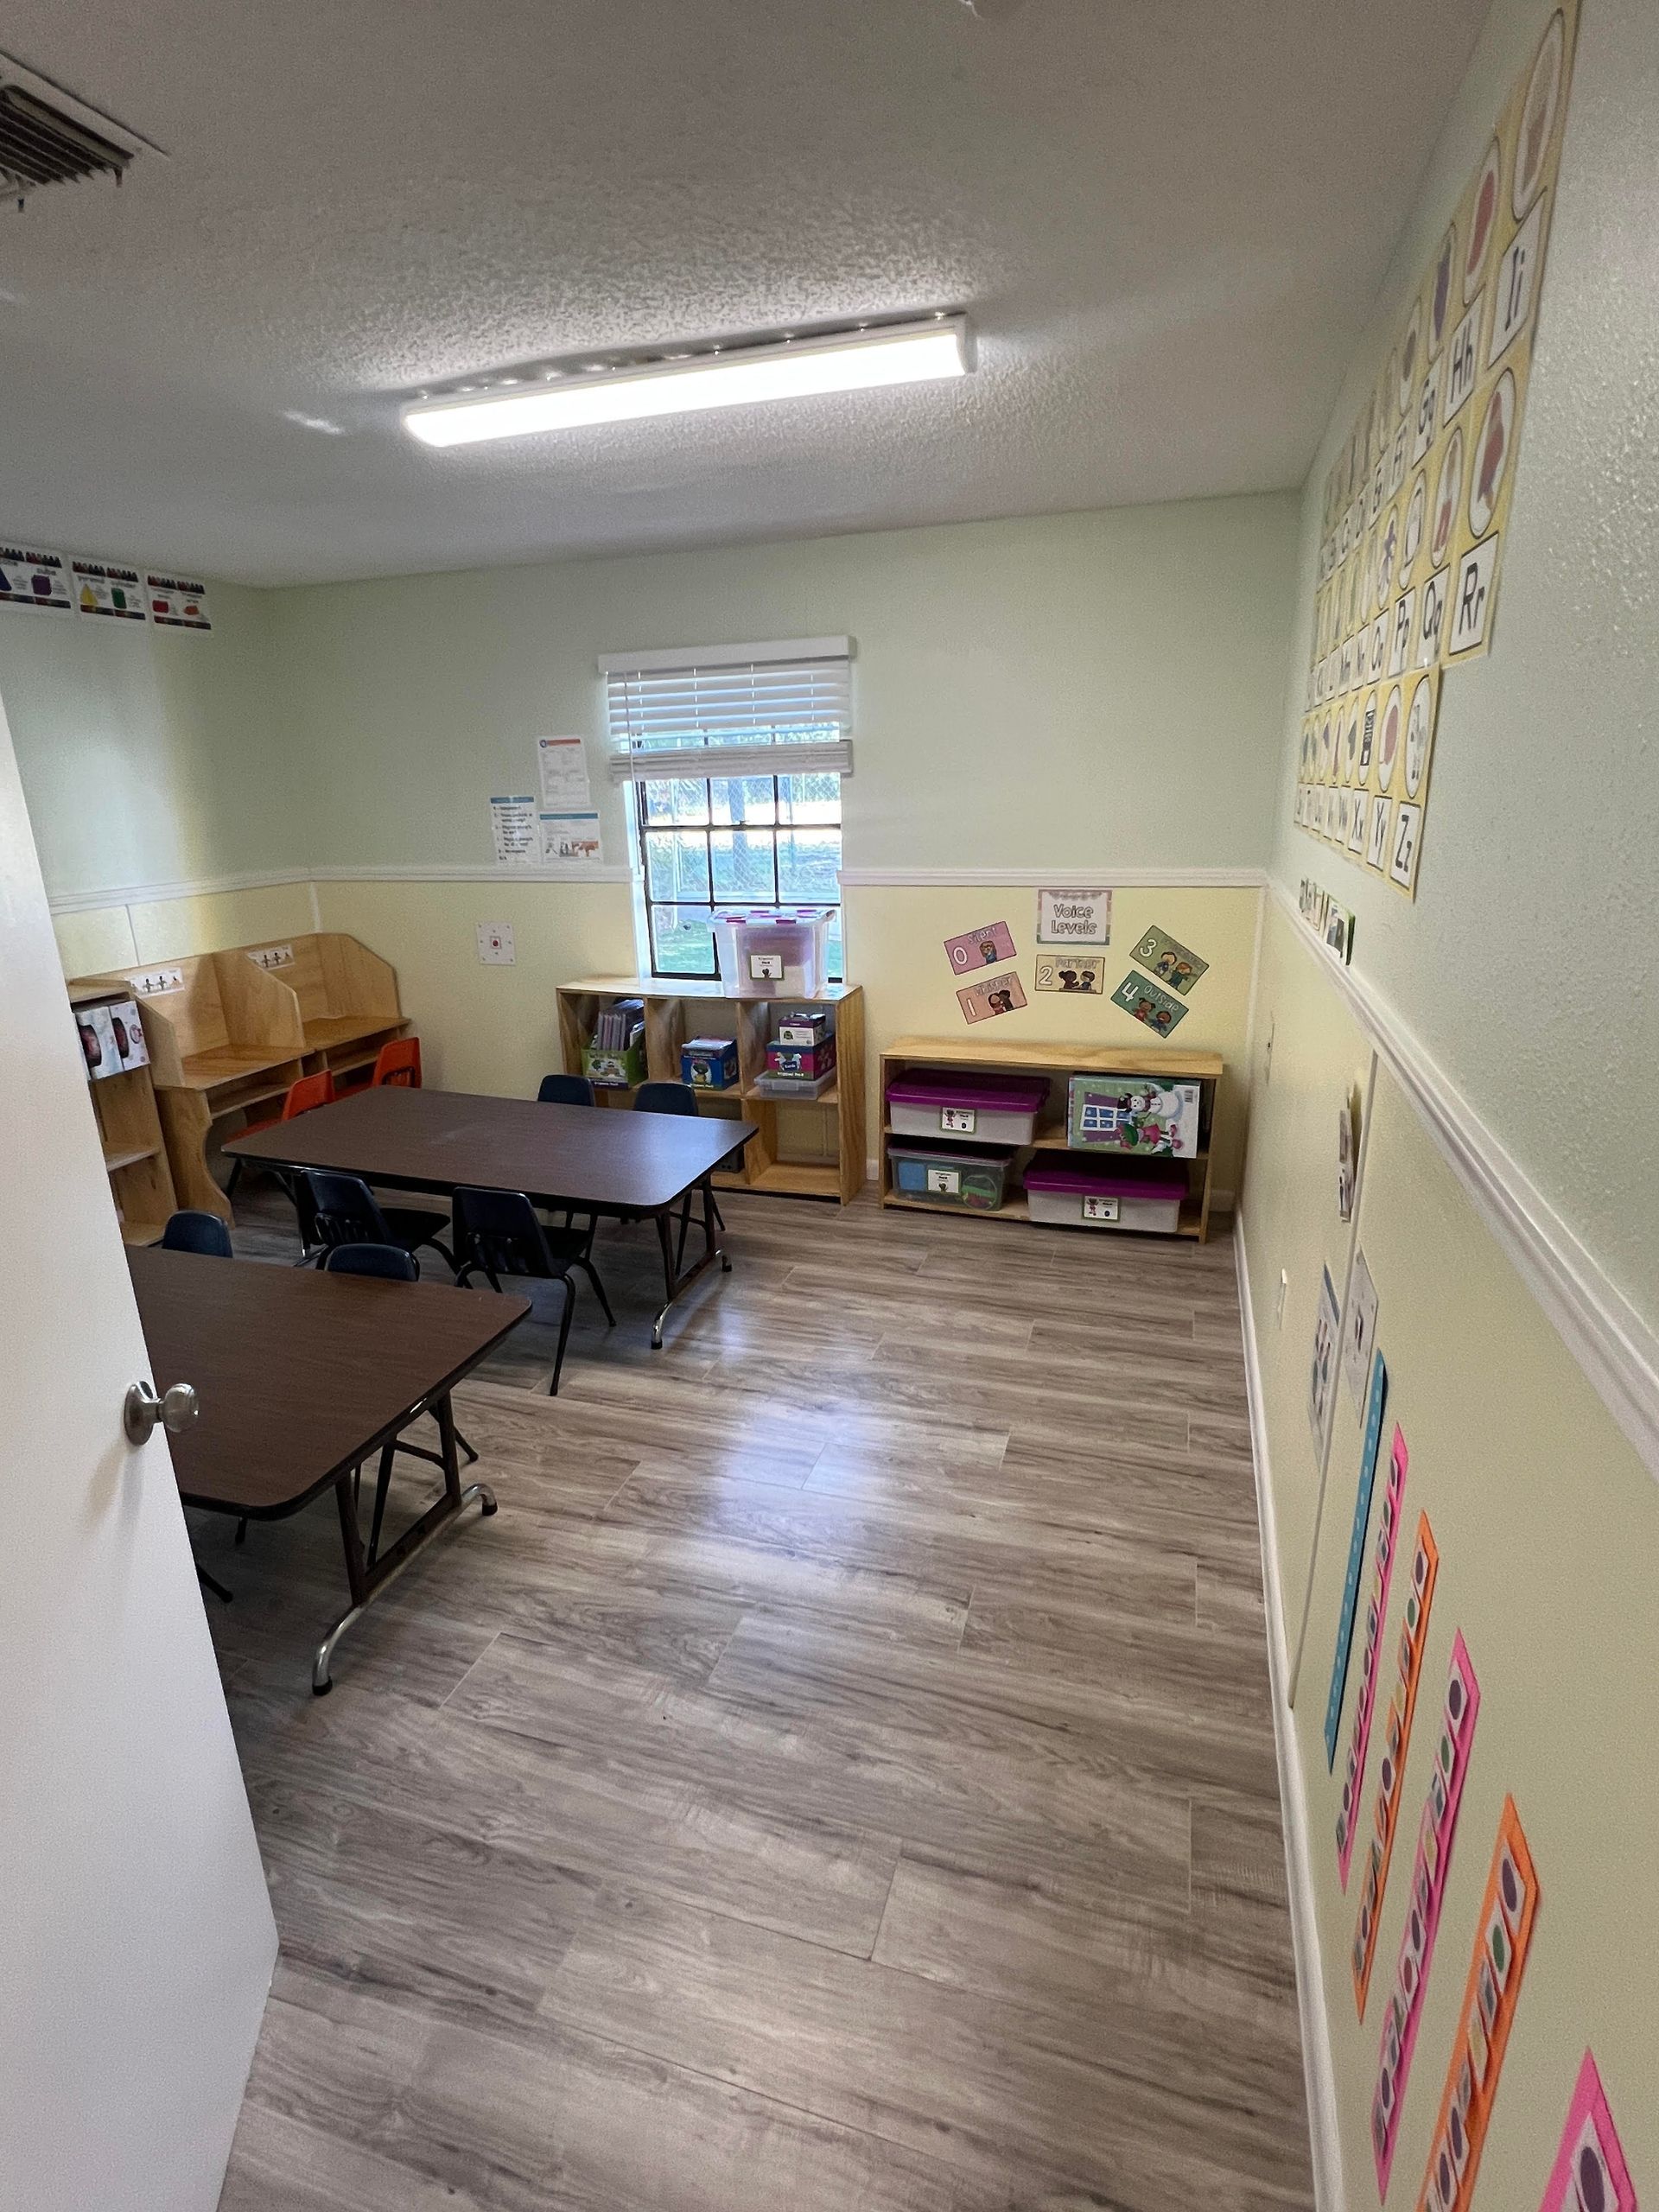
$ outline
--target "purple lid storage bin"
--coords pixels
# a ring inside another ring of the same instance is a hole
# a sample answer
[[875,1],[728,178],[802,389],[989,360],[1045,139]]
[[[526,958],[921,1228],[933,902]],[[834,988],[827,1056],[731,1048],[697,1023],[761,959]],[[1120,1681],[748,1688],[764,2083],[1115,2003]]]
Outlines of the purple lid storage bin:
[[1050,1089],[1046,1078],[964,1071],[920,1068],[891,1080],[886,1091],[889,1123],[893,1134],[916,1137],[955,1136],[1016,1146],[1030,1144]]
[[1078,1159],[1064,1154],[1034,1159],[1026,1171],[1025,1180],[1031,1219],[1041,1224],[1169,1234],[1177,1233],[1187,1185],[1185,1170],[1172,1161],[1136,1163],[1139,1172],[1120,1162]]

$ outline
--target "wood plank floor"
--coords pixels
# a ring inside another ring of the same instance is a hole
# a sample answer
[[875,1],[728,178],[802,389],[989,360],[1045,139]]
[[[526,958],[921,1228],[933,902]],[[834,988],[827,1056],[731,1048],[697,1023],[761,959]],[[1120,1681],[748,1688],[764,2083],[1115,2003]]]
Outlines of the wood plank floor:
[[[283,1948],[221,2212],[1282,2212],[1313,2203],[1231,1249],[1065,1233],[724,1196],[734,1274],[697,1290],[661,1355],[647,1348],[655,1243],[645,1228],[602,1235],[598,1255],[622,1325],[607,1332],[584,1294],[560,1398],[550,1400],[553,1296],[456,1402],[502,1509],[417,1563],[340,1649],[331,1698],[309,1697],[308,1651],[342,1602],[333,1503],[232,1544],[227,1522],[196,1521],[198,1556],[237,1593],[213,1619]],[[291,1254],[285,1206],[261,1192],[236,1241],[250,1258]],[[393,1515],[423,1503],[414,1473],[399,1478]]]

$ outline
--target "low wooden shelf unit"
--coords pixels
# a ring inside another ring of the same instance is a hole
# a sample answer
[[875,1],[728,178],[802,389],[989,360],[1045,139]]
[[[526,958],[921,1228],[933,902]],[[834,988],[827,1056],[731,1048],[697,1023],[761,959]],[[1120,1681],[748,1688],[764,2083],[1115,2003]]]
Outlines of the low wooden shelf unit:
[[[882,1121],[879,1181],[884,1205],[936,1212],[958,1211],[893,1190],[887,1147],[892,1133],[886,1103],[890,1082],[913,1069],[957,1068],[967,1073],[1041,1075],[1049,1080],[1049,1096],[1032,1145],[1020,1148],[1014,1164],[1013,1182],[1033,1153],[1052,1149],[1077,1150],[1078,1155],[1103,1163],[1121,1156],[1102,1147],[1071,1147],[1067,1133],[1067,1085],[1071,1074],[1141,1075],[1173,1081],[1200,1082],[1204,1087],[1198,1155],[1183,1162],[1189,1180],[1176,1234],[1201,1242],[1207,1241],[1211,1198],[1211,1168],[1217,1088],[1224,1066],[1221,1055],[1150,1046],[1145,1050],[1013,1040],[1000,1047],[970,1039],[899,1036],[882,1053],[879,1069]],[[1031,1223],[1024,1189],[1014,1188],[1001,1207],[976,1217]],[[960,1144],[971,1151],[974,1139],[940,1136],[941,1145]]]
[[232,1210],[209,1164],[208,1147],[215,1132],[232,1134],[230,1124],[274,1115],[293,1081],[328,1069],[342,1084],[366,1079],[382,1045],[406,1033],[393,969],[355,938],[338,932],[317,932],[133,968],[71,985],[71,995],[110,990],[137,1000],[149,1046],[156,1101],[177,1202],[233,1220]]
[[[601,1009],[621,998],[644,1001],[646,1079],[682,1081],[681,1047],[692,1034],[730,1035],[738,1042],[739,1084],[725,1091],[698,1090],[702,1114],[750,1120],[760,1132],[745,1147],[741,1171],[716,1173],[713,1181],[721,1187],[850,1202],[865,1182],[864,1010],[861,986],[832,984],[817,995],[768,1000],[732,997],[717,982],[599,976],[560,985],[556,1000],[564,1068],[579,1073]],[[824,1007],[833,1014],[836,1041],[836,1082],[815,1100],[788,1100],[768,1096],[753,1087],[766,1069],[766,1045],[779,1010],[793,1005]],[[806,1116],[817,1116],[817,1157],[795,1141]],[[601,1089],[597,1096],[608,1107],[632,1108],[634,1089]]]

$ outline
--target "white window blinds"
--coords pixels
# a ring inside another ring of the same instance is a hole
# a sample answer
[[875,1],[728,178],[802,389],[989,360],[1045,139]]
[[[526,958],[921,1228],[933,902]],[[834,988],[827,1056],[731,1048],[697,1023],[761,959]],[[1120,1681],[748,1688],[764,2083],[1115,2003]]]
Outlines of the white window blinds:
[[612,783],[660,780],[666,775],[729,778],[851,772],[850,639],[842,637],[715,647],[682,648],[601,656],[599,665],[606,681]]

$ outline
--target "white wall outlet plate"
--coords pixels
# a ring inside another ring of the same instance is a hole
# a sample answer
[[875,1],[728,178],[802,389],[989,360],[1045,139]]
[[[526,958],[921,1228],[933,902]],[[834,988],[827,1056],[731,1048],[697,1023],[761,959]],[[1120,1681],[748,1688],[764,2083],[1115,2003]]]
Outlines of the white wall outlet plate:
[[1281,1326],[1289,1283],[1288,1272],[1281,1269],[1275,1302],[1275,1322]]
[[477,954],[480,964],[515,965],[515,951],[513,931],[512,925],[480,922],[476,926]]

